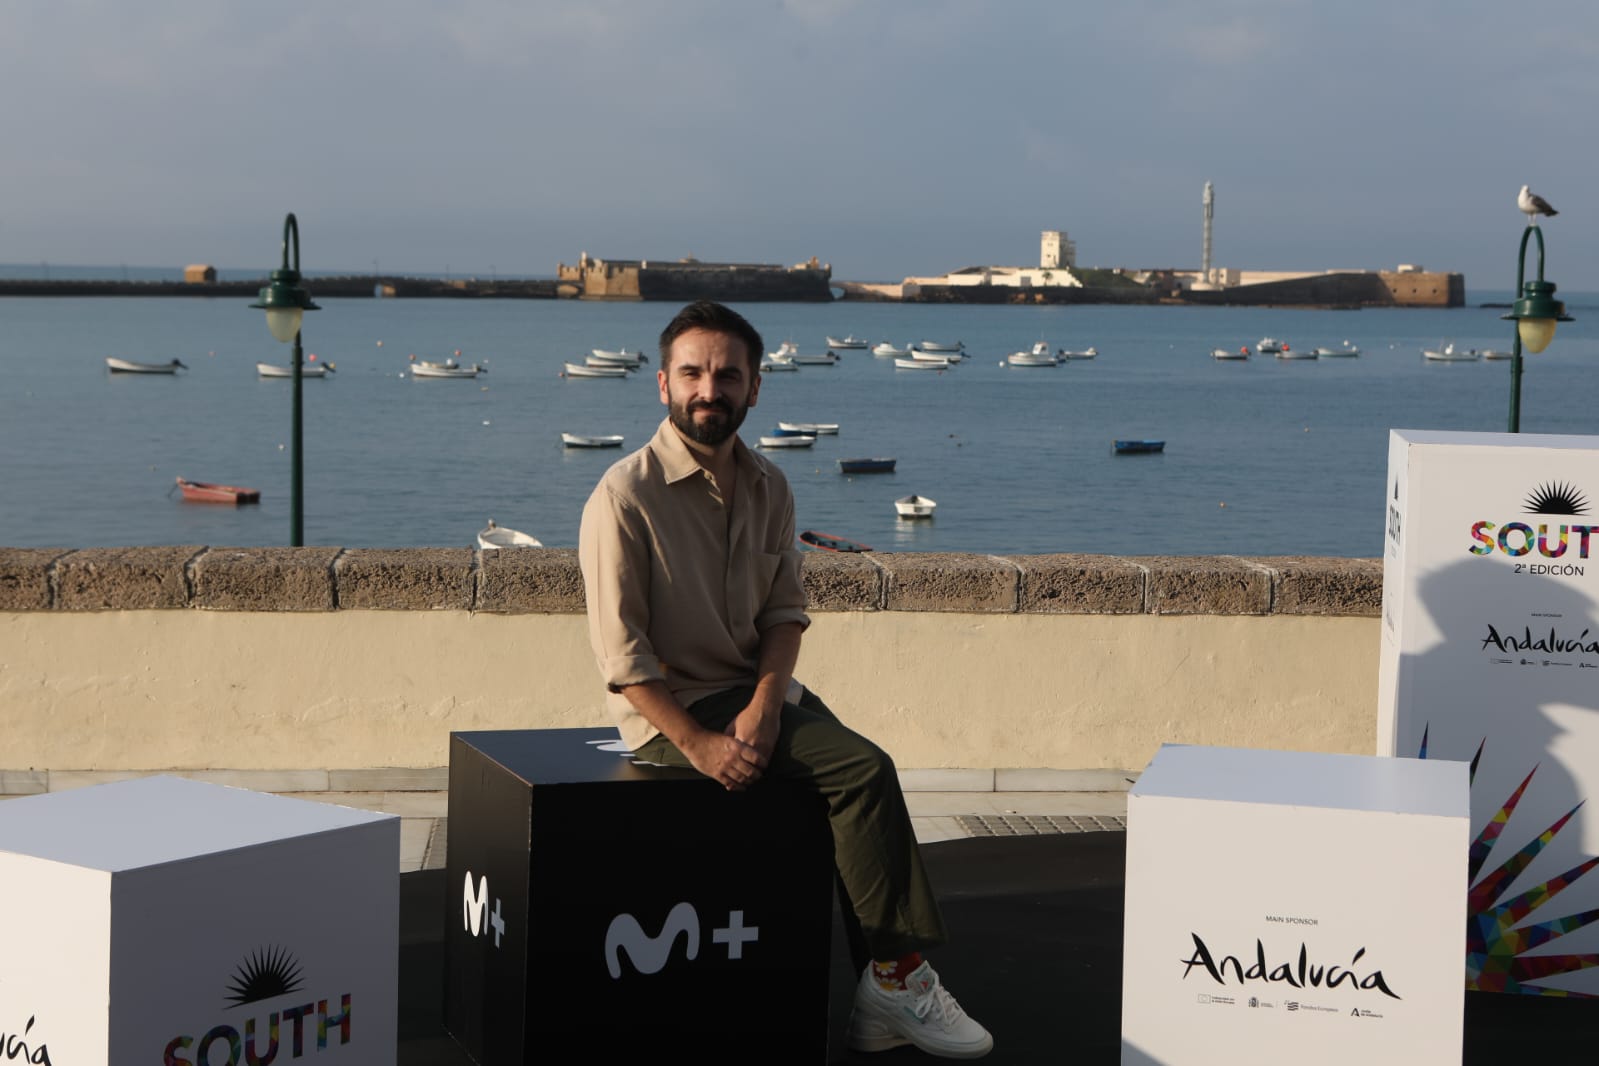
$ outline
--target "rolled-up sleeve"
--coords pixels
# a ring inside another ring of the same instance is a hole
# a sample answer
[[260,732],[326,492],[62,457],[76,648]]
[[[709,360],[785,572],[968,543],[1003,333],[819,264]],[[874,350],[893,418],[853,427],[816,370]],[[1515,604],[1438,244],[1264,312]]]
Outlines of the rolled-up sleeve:
[[610,691],[645,682],[665,680],[660,661],[648,635],[651,576],[651,550],[647,522],[637,508],[618,498],[602,479],[584,506],[579,537],[579,558],[585,586],[587,617],[591,644],[602,678]]
[[781,494],[786,504],[777,523],[775,540],[779,550],[778,564],[766,599],[755,618],[756,630],[762,632],[783,623],[799,623],[802,628],[809,627],[810,619],[805,609],[807,600],[802,577],[803,558],[795,544],[795,512],[792,494],[786,491]]

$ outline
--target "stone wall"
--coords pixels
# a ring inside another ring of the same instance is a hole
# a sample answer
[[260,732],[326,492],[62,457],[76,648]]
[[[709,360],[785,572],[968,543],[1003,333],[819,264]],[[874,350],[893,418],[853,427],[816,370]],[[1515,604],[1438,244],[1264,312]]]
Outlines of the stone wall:
[[[0,796],[11,782],[167,770],[383,779],[390,768],[428,771],[445,765],[449,730],[608,725],[587,635],[581,576],[572,550],[168,548],[0,549]],[[1076,555],[824,554],[807,554],[804,574],[813,616],[797,673],[849,721],[888,749],[907,773],[996,775],[1023,771],[1062,787],[1142,767],[1163,741],[1368,753],[1374,744],[1381,564],[1374,560],[1218,557],[1134,558]]]

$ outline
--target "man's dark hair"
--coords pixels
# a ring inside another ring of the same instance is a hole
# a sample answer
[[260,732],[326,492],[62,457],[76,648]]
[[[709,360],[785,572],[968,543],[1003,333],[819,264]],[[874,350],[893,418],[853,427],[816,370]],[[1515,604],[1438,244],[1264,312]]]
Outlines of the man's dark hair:
[[764,343],[758,331],[742,316],[724,305],[708,300],[700,300],[687,305],[674,317],[661,334],[659,340],[660,365],[662,370],[669,369],[671,347],[677,338],[689,331],[698,329],[735,337],[745,343],[751,375],[757,373],[764,349]]

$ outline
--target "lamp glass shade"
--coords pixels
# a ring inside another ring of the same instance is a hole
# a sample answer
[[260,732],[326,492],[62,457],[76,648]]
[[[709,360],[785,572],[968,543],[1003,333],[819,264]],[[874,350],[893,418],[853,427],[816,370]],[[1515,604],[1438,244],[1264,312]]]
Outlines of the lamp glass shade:
[[1543,352],[1552,341],[1556,330],[1557,322],[1555,318],[1523,318],[1518,320],[1518,331],[1523,348],[1529,352],[1535,354]]
[[267,307],[266,312],[267,326],[275,339],[283,343],[291,342],[300,330],[303,317],[303,309],[296,306],[289,307]]

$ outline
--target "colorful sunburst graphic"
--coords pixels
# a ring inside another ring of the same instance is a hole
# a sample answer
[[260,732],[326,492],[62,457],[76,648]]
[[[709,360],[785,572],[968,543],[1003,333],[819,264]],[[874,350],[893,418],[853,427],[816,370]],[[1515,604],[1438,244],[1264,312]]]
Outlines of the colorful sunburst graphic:
[[286,951],[276,946],[256,950],[242,962],[227,986],[227,1001],[234,1005],[242,1005],[265,1000],[297,991],[302,985],[300,964]]
[[[1469,990],[1582,998],[1599,998],[1590,994],[1543,986],[1535,983],[1547,978],[1599,968],[1599,953],[1525,955],[1565,934],[1599,921],[1599,908],[1517,928],[1520,923],[1599,864],[1597,856],[1514,897],[1501,897],[1507,888],[1568,823],[1585,801],[1581,801],[1481,880],[1477,879],[1538,768],[1534,767],[1474,839],[1469,854],[1467,917],[1467,986]],[[1471,761],[1469,774],[1472,783],[1487,742],[1484,738]],[[1425,728],[1418,757],[1427,758],[1428,732]]]
[[1569,515],[1574,516],[1587,514],[1589,501],[1571,484],[1559,482],[1551,482],[1540,486],[1527,497],[1524,506],[1528,512],[1536,514]]

